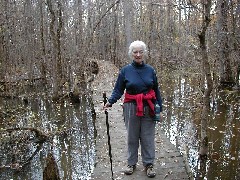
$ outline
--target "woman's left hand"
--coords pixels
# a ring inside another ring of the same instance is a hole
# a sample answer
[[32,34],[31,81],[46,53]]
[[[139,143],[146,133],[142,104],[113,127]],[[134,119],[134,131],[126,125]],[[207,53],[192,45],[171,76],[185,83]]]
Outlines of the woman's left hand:
[[164,121],[163,120],[163,114],[164,113],[160,112],[160,122]]
[[162,123],[163,121],[163,114],[164,113],[160,112],[160,116],[159,123]]

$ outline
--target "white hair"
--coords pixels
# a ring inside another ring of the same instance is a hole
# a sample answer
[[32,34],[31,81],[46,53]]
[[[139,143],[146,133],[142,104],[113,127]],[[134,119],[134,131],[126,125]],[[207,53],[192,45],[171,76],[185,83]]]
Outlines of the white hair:
[[128,54],[130,58],[132,56],[132,52],[135,47],[139,47],[139,46],[143,48],[144,53],[146,56],[147,51],[147,47],[145,43],[142,41],[137,40],[135,41],[134,41],[130,44]]

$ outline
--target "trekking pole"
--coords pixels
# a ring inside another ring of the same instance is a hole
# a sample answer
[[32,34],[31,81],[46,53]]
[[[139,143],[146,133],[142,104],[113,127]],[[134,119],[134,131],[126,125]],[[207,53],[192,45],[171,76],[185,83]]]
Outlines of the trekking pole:
[[[112,159],[111,147],[110,138],[109,127],[108,116],[108,112],[106,108],[105,110],[106,120],[107,132],[108,140],[109,154],[110,161],[111,167],[112,180],[114,180],[113,175]],[[103,96],[103,98],[104,106],[107,102],[106,91],[105,93],[104,91]]]

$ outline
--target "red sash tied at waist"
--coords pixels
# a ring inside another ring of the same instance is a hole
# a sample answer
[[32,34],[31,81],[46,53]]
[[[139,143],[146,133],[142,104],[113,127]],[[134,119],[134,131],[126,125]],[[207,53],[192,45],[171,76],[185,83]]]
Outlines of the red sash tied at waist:
[[142,112],[144,111],[143,108],[143,100],[146,100],[150,108],[150,115],[154,116],[154,102],[153,104],[152,100],[156,100],[156,96],[154,90],[151,89],[147,94],[142,94],[144,93],[133,95],[131,95],[126,92],[125,94],[124,103],[127,102],[129,102],[135,100],[137,105],[137,111],[136,115],[139,116],[143,116],[144,113]]

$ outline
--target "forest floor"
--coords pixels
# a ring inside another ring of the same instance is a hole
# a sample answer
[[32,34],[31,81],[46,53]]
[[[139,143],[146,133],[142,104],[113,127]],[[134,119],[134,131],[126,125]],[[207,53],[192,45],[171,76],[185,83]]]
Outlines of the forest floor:
[[[109,155],[109,150],[107,133],[106,120],[106,115],[102,109],[103,105],[103,92],[106,92],[108,98],[110,96],[118,73],[118,68],[110,62],[106,61],[99,61],[99,72],[94,81],[92,85],[93,91],[93,97],[96,114],[96,128],[97,132],[96,143],[96,148],[95,167],[91,179],[98,180],[118,179],[129,180],[142,180],[149,179],[146,175],[144,168],[141,162],[141,156],[139,156],[139,162],[135,171],[131,176],[124,175],[124,170],[127,165],[127,155],[126,136],[126,132],[123,119],[123,114],[121,105],[117,103],[113,105],[111,109],[108,110],[108,116],[110,127],[111,147],[113,171],[113,179],[111,172],[111,165]],[[156,175],[155,179],[177,180],[182,179],[189,179],[185,164],[185,161],[183,157],[173,144],[171,144],[169,140],[161,129],[160,124],[157,124],[156,129],[156,152],[155,167],[157,175]],[[120,100],[117,102],[121,102]]]

